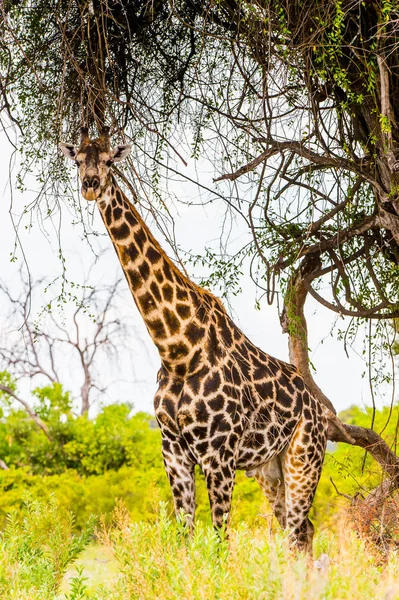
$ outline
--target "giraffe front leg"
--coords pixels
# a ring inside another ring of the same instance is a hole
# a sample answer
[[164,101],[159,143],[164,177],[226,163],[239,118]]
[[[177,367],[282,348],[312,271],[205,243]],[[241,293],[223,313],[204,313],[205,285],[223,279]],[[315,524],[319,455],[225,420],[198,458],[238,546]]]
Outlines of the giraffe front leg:
[[191,531],[194,523],[195,507],[195,495],[194,462],[190,460],[180,440],[171,441],[169,438],[163,437],[162,444],[162,448],[165,468],[171,486],[173,497],[175,513],[177,519],[183,519]]
[[216,529],[220,529],[229,524],[232,496],[234,486],[235,474],[235,469],[228,463],[217,459],[221,457],[214,457],[208,462],[205,460],[201,466],[205,477],[210,504],[213,524]]

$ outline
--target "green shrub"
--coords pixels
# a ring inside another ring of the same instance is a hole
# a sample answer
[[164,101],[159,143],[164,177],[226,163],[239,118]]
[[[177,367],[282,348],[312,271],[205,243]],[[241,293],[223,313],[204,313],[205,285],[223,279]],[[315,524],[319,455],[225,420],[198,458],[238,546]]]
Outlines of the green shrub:
[[[29,491],[31,497],[46,501],[52,497],[56,498],[60,508],[71,509],[75,515],[76,527],[81,530],[91,515],[109,515],[113,510],[118,499],[123,500],[134,521],[148,520],[152,522],[155,518],[159,501],[168,502],[171,512],[173,504],[170,487],[163,466],[144,469],[124,466],[117,471],[107,471],[100,475],[81,475],[72,469],[60,474],[41,476],[33,474],[25,469],[11,469],[7,471],[0,471],[0,527],[4,528],[8,514],[12,511],[17,512],[23,509],[26,492]],[[233,506],[233,519],[235,523],[245,519],[249,524],[259,522],[258,514],[260,509],[265,504],[262,493],[256,483],[247,479],[241,472],[237,477]],[[198,469],[197,478],[197,519],[211,523],[208,496],[203,476]]]
[[[60,588],[65,572],[91,540],[94,527],[94,519],[89,519],[78,536],[74,532],[74,519],[72,513],[60,507],[55,498],[51,495],[46,502],[25,499],[20,510],[11,512],[7,520],[7,526],[0,539],[0,597],[5,600],[12,599],[25,600],[53,600]],[[80,598],[75,593],[75,599]]]
[[[72,401],[68,392],[64,392],[60,383],[33,390],[33,409],[47,426],[49,433],[49,439],[25,412],[12,404],[10,398],[0,391],[0,456],[9,467],[28,467],[32,473],[49,474],[61,473],[68,469],[72,469],[84,475],[101,474],[108,470],[116,470],[125,465],[149,468],[162,466],[160,431],[155,427],[150,427],[154,420],[150,415],[143,413],[132,414],[132,407],[127,404],[114,404],[103,407],[96,417],[91,419],[86,415],[76,416],[72,409]],[[5,373],[0,374],[0,380],[5,378]],[[8,375],[7,386],[11,383]]]
[[[152,417],[144,413],[133,414],[129,404],[114,404],[102,408],[93,420],[86,415],[77,416],[73,413],[71,396],[58,383],[34,390],[34,409],[48,427],[50,438],[21,410],[13,405],[5,393],[0,393],[0,457],[11,467],[9,471],[0,472],[0,527],[4,525],[8,510],[21,508],[25,491],[29,488],[35,498],[48,498],[53,492],[62,507],[70,507],[75,511],[78,527],[82,528],[91,514],[108,514],[113,510],[116,498],[123,498],[134,520],[154,520],[154,506],[161,500],[172,503],[170,488],[163,467],[160,433]],[[335,450],[327,453],[311,516],[317,527],[336,516],[338,506],[348,501],[336,492],[353,495],[360,490],[372,489],[380,480],[382,475],[379,466],[368,456],[364,459],[364,450],[340,443]],[[232,509],[232,524],[245,520],[249,524],[260,524],[262,519],[259,514],[270,514],[271,510],[256,482],[245,477],[244,473],[237,472]],[[393,444],[398,410],[396,405],[389,423],[390,410],[386,407],[375,413],[375,429],[384,433],[388,443]],[[197,519],[210,523],[209,503],[203,476],[197,467]],[[369,410],[352,407],[340,415],[345,421],[364,426],[370,426],[371,415]],[[15,391],[16,385],[8,373],[0,373],[0,379]]]
[[171,497],[168,481],[163,469],[150,469],[144,472],[132,467],[123,467],[117,471],[108,471],[98,476],[84,476],[71,469],[60,474],[43,476],[31,474],[25,469],[12,469],[0,472],[0,526],[4,528],[8,513],[22,510],[27,490],[32,497],[47,502],[52,495],[63,509],[72,509],[75,516],[77,529],[82,529],[91,515],[109,514],[113,509],[118,498],[123,499],[130,511],[134,520],[151,519],[154,514],[154,506],[159,500],[170,501]]

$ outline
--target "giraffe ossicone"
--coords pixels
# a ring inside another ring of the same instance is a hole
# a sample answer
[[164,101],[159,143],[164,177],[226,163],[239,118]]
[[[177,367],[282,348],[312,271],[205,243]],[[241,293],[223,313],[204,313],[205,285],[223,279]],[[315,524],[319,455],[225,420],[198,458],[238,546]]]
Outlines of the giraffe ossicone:
[[130,146],[124,145],[110,149],[109,128],[105,128],[96,139],[91,139],[85,129],[78,149],[70,144],[60,144],[60,150],[78,164],[83,196],[88,200],[95,200],[114,246],[135,302],[161,358],[161,368],[158,379],[159,385],[154,401],[155,414],[162,433],[162,449],[166,471],[171,485],[176,513],[184,512],[188,519],[194,520],[195,504],[194,466],[199,464],[205,475],[214,526],[221,527],[229,513],[236,469],[244,469],[260,483],[281,526],[289,529],[293,541],[299,548],[312,551],[313,526],[308,517],[324,459],[327,436],[326,410],[312,395],[293,366],[270,356],[255,346],[232,321],[219,299],[187,278],[166,255],[137,211],[119,187],[111,171],[113,163],[124,159],[130,153]]

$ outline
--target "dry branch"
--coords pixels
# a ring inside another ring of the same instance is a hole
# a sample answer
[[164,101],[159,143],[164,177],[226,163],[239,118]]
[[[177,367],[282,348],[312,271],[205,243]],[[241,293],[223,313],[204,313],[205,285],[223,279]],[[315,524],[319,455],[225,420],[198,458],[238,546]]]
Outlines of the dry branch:
[[[106,387],[101,379],[101,364],[104,359],[112,360],[120,352],[130,354],[124,343],[128,330],[128,320],[121,320],[116,309],[116,301],[122,280],[118,279],[114,284],[91,287],[87,285],[82,286],[80,296],[75,298],[76,307],[73,312],[71,325],[67,327],[60,316],[50,310],[42,320],[40,327],[27,317],[27,306],[34,290],[41,289],[43,281],[30,282],[24,278],[21,270],[22,292],[15,298],[10,292],[5,283],[0,281],[0,293],[6,300],[8,309],[7,320],[14,331],[20,328],[20,333],[16,338],[4,335],[4,341],[0,339],[0,368],[11,373],[16,380],[32,380],[38,377],[51,384],[62,381],[63,371],[66,356],[76,367],[73,379],[81,378],[80,393],[80,411],[83,415],[88,411],[93,401],[92,397],[94,390],[105,392]],[[95,323],[89,315],[88,307],[95,316]],[[23,403],[22,398],[14,398]]]

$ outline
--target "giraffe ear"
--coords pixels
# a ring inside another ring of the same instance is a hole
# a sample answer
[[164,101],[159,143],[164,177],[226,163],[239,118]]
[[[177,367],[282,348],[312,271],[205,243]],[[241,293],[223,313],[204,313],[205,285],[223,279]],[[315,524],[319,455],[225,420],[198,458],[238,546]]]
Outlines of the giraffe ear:
[[112,161],[115,162],[119,162],[123,160],[130,154],[132,147],[131,145],[117,145],[112,151]]
[[77,149],[71,144],[63,143],[59,143],[59,148],[66,157],[72,160],[74,160],[76,156],[77,152]]

